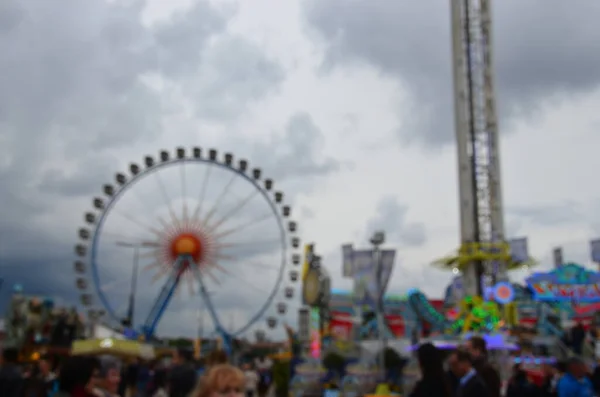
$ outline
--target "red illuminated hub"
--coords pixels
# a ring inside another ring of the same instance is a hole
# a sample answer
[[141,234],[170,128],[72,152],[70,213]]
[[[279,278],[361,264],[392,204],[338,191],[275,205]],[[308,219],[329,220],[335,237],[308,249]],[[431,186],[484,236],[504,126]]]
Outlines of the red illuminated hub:
[[[183,256],[191,258],[195,264],[200,264],[203,258],[203,244],[201,239],[194,234],[188,233],[184,233],[173,238],[170,243],[170,253],[172,262]],[[188,267],[189,263],[184,263],[184,267]]]

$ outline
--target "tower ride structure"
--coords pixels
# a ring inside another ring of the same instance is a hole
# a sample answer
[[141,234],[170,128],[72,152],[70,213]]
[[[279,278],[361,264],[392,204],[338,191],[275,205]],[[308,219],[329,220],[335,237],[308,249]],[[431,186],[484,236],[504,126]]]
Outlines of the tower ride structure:
[[505,258],[510,250],[505,242],[500,167],[498,127],[495,94],[493,66],[491,0],[451,0],[453,70],[455,114],[455,130],[458,154],[459,198],[460,211],[461,245],[459,256],[470,258],[460,266],[462,272],[464,293],[468,295],[482,295],[485,283],[494,283],[507,278],[507,263],[502,260],[491,260],[492,257]]

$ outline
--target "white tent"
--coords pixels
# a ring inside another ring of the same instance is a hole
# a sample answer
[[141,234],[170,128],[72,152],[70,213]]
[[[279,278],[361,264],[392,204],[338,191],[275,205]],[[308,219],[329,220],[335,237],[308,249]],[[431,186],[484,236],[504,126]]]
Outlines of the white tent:
[[120,333],[108,327],[101,325],[95,325],[94,330],[93,336],[94,338],[103,339],[110,338],[122,340],[126,338]]

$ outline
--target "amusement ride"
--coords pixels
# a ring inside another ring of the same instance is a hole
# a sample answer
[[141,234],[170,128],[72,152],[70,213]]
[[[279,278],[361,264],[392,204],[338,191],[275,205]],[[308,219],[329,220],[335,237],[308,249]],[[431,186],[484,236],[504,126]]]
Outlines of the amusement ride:
[[[145,156],[142,165],[132,162],[127,173],[115,173],[114,182],[102,187],[102,195],[92,199],[92,209],[84,214],[85,225],[78,230],[79,241],[74,248],[78,259],[74,262],[76,285],[81,294],[81,303],[88,308],[88,318],[97,319],[104,314],[115,323],[121,323],[145,340],[153,339],[161,319],[183,284],[187,284],[190,296],[206,309],[225,350],[230,352],[232,338],[241,335],[263,319],[271,329],[278,325],[278,317],[287,313],[287,301],[295,297],[299,272],[289,265],[300,265],[300,240],[296,235],[297,223],[290,219],[292,209],[284,202],[284,193],[275,189],[273,179],[264,178],[260,168],[251,168],[246,159],[236,161],[232,153],[219,154],[215,149],[206,150],[196,147],[188,151],[181,147],[172,152],[163,149],[157,157]],[[155,294],[154,303],[143,309],[145,316],[140,323],[134,317],[136,287],[148,271],[152,275],[138,294],[150,297],[153,283],[161,281],[162,285]],[[253,293],[261,295],[260,302],[248,306],[246,311],[254,310],[244,323],[226,326],[223,317],[224,309],[241,306]],[[132,270],[119,247],[135,247],[135,258]],[[138,276],[138,262],[145,260],[149,262],[143,265]],[[124,286],[130,281],[129,298]],[[122,302],[129,302],[125,311]]]

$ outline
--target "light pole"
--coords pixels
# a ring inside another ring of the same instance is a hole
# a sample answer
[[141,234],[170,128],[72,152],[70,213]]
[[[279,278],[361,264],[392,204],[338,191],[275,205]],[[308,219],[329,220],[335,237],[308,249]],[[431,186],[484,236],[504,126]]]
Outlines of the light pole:
[[384,334],[384,295],[382,275],[383,275],[383,268],[381,251],[380,247],[385,241],[385,232],[381,231],[377,231],[373,235],[370,240],[373,247],[372,253],[375,264],[377,287],[376,307],[378,330],[379,330],[378,335],[381,347],[380,362],[380,366],[384,380],[386,375],[385,362],[385,354],[386,342]]
[[119,241],[115,245],[122,247],[133,248],[134,252],[133,261],[133,267],[132,271],[130,293],[127,314],[123,325],[129,327],[134,327],[134,320],[135,302],[137,286],[137,281],[139,270],[139,252],[140,248],[155,248],[157,243],[145,242],[133,243],[129,242]]

